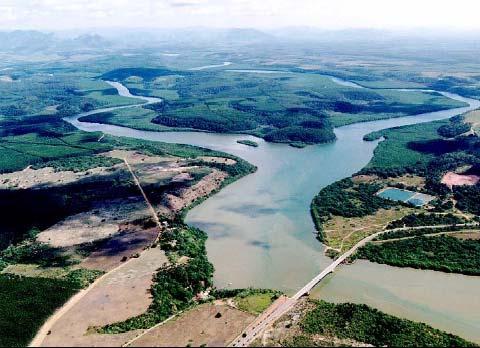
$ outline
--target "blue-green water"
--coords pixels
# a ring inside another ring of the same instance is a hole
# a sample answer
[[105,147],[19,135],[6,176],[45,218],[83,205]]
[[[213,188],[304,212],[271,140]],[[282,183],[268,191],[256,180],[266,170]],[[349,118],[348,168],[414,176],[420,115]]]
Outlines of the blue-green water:
[[386,189],[377,195],[383,198],[396,201],[400,201],[404,202],[411,198],[415,195],[415,192],[408,191],[400,189],[394,188],[388,188],[390,189]]

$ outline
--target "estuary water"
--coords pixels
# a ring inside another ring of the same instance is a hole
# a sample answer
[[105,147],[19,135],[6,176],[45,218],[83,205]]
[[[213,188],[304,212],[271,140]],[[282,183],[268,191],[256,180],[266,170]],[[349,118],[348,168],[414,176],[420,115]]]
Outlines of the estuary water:
[[[189,132],[160,132],[142,131],[123,127],[77,121],[81,116],[115,109],[97,110],[65,119],[81,130],[102,132],[113,135],[167,142],[190,144],[227,152],[243,158],[258,167],[258,171],[230,185],[189,212],[186,218],[188,224],[200,228],[208,233],[207,248],[209,260],[215,265],[215,284],[219,287],[239,287],[276,288],[292,295],[329,264],[331,260],[323,255],[324,246],[315,239],[314,228],[309,211],[311,201],[321,188],[358,171],[368,163],[378,142],[364,142],[362,137],[370,132],[387,128],[449,118],[464,112],[480,107],[480,101],[449,93],[441,93],[448,97],[468,103],[468,107],[385,120],[355,124],[335,129],[338,140],[334,143],[311,146],[299,149],[283,144],[273,144],[248,135]],[[352,266],[344,266],[314,291],[314,296],[334,301],[348,301],[365,302],[384,311],[412,319],[426,322],[434,326],[480,342],[480,278],[396,268],[364,262],[359,262]],[[133,97],[125,87],[117,83],[111,83],[122,96]],[[241,139],[254,140],[260,145],[256,148],[236,143]],[[140,97],[150,104],[160,99]]]

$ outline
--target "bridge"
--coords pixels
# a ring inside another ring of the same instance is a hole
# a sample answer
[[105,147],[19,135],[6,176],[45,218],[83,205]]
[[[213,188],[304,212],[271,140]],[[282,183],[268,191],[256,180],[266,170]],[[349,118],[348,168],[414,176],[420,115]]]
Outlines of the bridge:
[[470,223],[466,224],[444,225],[409,227],[404,227],[380,231],[361,240],[350,249],[333,262],[290,298],[283,296],[278,299],[265,311],[248,326],[241,335],[231,342],[229,346],[234,347],[244,347],[248,346],[267,328],[283,315],[293,308],[296,303],[302,296],[306,295],[329,274],[333,272],[338,266],[355,253],[358,249],[379,236],[386,233],[391,232],[410,230],[429,229],[435,229],[458,226],[458,227],[479,226],[477,223]]

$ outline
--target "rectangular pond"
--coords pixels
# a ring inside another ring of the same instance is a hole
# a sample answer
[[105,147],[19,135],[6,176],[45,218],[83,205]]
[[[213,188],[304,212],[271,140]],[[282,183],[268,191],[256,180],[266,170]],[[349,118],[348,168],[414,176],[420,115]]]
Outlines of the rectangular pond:
[[396,201],[401,201],[405,203],[408,203],[414,206],[423,206],[431,201],[436,198],[433,196],[416,192],[402,189],[394,188],[387,188],[378,192],[377,195],[382,198],[391,200]]

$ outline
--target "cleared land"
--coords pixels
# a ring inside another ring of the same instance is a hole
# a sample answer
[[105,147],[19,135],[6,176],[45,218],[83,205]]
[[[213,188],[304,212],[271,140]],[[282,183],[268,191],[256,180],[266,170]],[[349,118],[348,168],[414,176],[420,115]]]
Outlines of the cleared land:
[[410,208],[402,207],[403,208],[387,209],[380,209],[375,214],[358,217],[348,218],[339,216],[335,216],[326,223],[324,225],[324,233],[326,237],[326,244],[331,248],[342,252],[348,250],[359,241],[367,236],[384,229],[391,221],[397,220],[413,212],[414,210]]
[[118,321],[125,320],[133,316],[138,315],[146,311],[152,301],[149,291],[152,284],[152,279],[157,269],[169,262],[164,252],[157,248],[153,248],[144,252],[137,258],[132,259],[124,265],[111,272],[102,278],[84,293],[78,301],[61,316],[57,318],[49,333],[41,344],[43,346],[119,346],[136,336],[139,332],[133,331],[118,335],[102,335],[94,333],[88,328],[102,326]]
[[199,346],[204,345],[214,347],[225,346],[229,344],[235,337],[239,335],[246,326],[253,321],[254,316],[252,315],[227,305],[220,300],[214,303],[201,305],[181,315],[177,318],[153,329],[135,341],[129,346],[136,347],[145,347],[149,346],[160,347]]
[[471,186],[475,185],[480,181],[480,177],[477,175],[471,175],[459,174],[452,172],[447,172],[443,177],[441,181],[441,183],[442,183],[446,185],[451,189],[455,186]]

